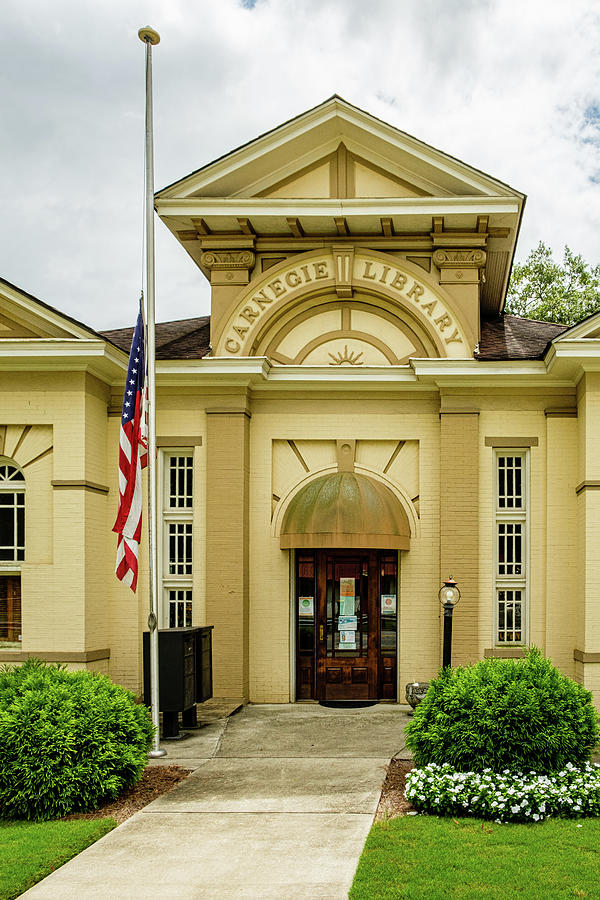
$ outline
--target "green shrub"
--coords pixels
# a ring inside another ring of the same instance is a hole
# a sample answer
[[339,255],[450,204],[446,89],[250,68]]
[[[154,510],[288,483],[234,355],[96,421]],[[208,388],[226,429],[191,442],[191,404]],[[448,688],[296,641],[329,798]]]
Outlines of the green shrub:
[[153,729],[148,710],[135,702],[133,695],[104,676],[86,671],[68,672],[65,668],[30,659],[23,666],[0,668],[0,817],[48,820],[74,811],[94,809],[104,800],[113,798],[140,779],[147,761],[146,755],[152,741]]
[[507,768],[511,772],[533,770],[540,773],[556,772],[568,764],[581,765],[588,761],[599,737],[598,715],[592,703],[591,693],[561,673],[533,647],[523,660],[486,659],[465,668],[444,668],[431,684],[407,729],[407,744],[413,753],[417,766],[447,763],[459,771],[482,772],[485,768],[499,773]]

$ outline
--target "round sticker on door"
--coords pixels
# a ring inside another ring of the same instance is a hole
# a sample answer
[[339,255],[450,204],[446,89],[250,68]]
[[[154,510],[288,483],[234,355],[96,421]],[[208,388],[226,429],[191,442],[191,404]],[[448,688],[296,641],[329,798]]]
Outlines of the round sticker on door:
[[381,608],[383,614],[394,614],[396,611],[396,595],[381,595]]
[[302,617],[312,617],[314,613],[314,597],[299,597],[299,615]]

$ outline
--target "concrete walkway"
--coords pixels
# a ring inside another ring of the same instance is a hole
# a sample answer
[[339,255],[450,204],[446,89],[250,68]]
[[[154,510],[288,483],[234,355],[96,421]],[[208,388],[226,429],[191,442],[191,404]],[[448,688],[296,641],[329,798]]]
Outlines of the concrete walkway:
[[168,794],[162,796],[22,896],[65,900],[93,898],[264,898],[325,898],[335,900],[346,898],[376,809],[386,766],[392,755],[404,755],[404,727],[408,719],[405,707],[384,704],[362,709],[338,710],[311,704],[249,706],[232,716],[206,725],[186,740],[165,745],[169,755],[162,764],[179,764],[195,771]]

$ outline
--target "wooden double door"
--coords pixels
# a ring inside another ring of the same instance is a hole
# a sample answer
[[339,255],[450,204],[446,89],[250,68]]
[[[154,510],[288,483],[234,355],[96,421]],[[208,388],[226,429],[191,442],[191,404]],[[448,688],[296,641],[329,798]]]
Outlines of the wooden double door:
[[296,564],[297,678],[297,699],[338,700],[342,701],[388,699],[396,698],[397,611],[397,553],[373,550],[316,550],[312,551],[297,551]]

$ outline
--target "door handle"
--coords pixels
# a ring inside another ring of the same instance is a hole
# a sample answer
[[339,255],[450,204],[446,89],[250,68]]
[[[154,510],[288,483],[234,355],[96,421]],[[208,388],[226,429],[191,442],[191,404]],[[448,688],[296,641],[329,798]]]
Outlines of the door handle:
[[324,627],[322,623],[319,627],[319,640],[322,641],[324,640]]

